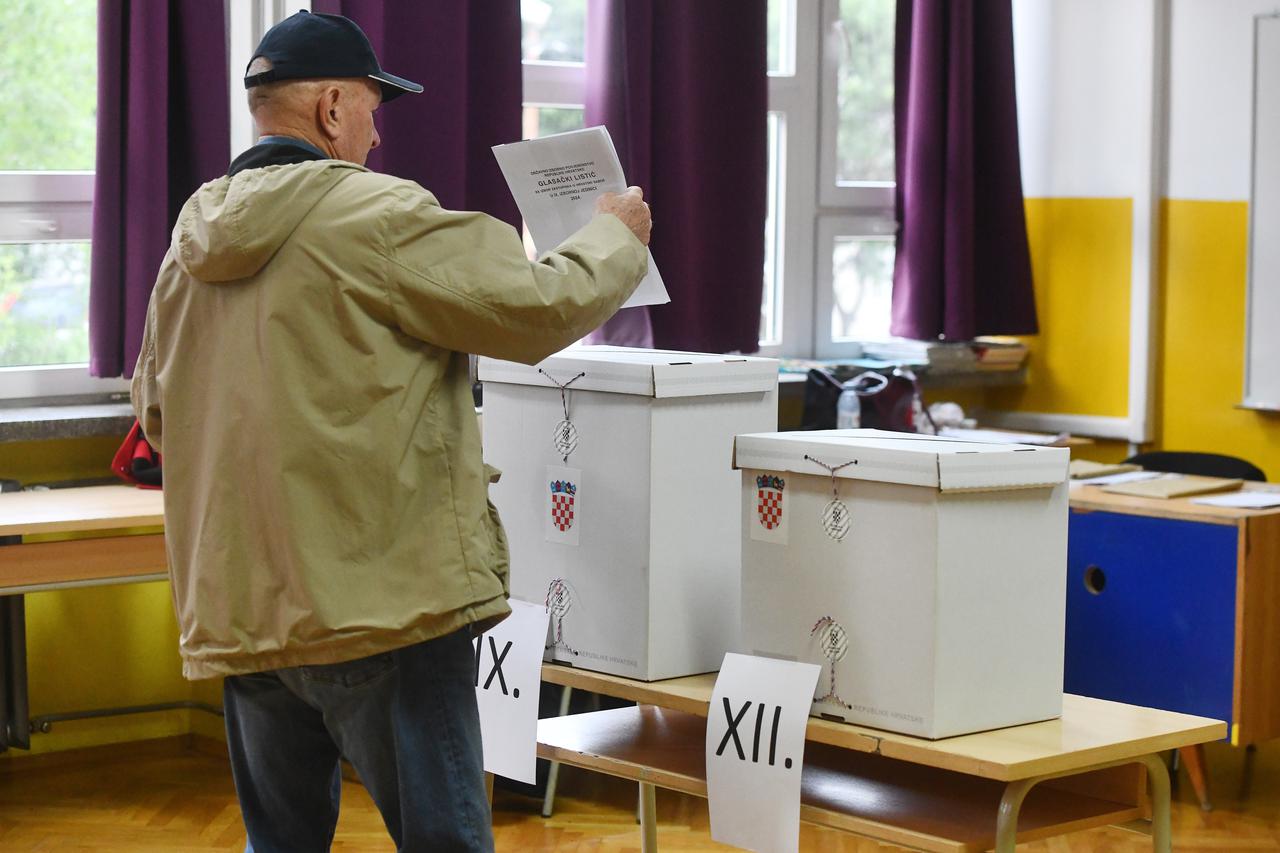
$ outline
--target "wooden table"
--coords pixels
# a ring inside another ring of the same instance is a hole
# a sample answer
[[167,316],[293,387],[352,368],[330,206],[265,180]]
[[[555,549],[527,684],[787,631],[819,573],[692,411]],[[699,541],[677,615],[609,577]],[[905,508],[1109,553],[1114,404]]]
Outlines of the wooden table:
[[[28,710],[24,594],[37,591],[168,579],[163,533],[163,493],[120,485],[0,494],[0,752],[9,747],[29,748],[30,723]],[[57,719],[167,709],[182,702],[160,705],[61,715]],[[28,541],[49,534],[74,535],[79,538],[56,541]]]
[[[1215,720],[1067,695],[1062,719],[934,741],[815,718],[808,721],[801,819],[925,851],[1013,851],[1015,843],[1140,818],[1145,812],[1137,766],[1145,767],[1150,788],[1154,850],[1170,851],[1169,780],[1159,752],[1222,738],[1227,726]],[[544,681],[635,701],[639,706],[539,721],[539,756],[637,781],[642,785],[642,832],[645,851],[657,850],[652,801],[653,785],[706,797],[704,738],[715,674],[648,683],[547,663],[543,668]]]
[[[1150,499],[1107,493],[1099,486],[1075,485],[1071,488],[1068,556],[1065,688],[1068,692],[1229,721],[1231,744],[1245,745],[1280,737],[1280,509],[1252,510],[1197,505],[1190,499]],[[1203,806],[1210,806],[1201,751],[1183,754]]]

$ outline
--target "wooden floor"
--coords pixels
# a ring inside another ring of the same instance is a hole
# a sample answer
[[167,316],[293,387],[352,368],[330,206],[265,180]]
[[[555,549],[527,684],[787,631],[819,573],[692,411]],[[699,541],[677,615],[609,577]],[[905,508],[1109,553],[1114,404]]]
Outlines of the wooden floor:
[[[226,758],[178,739],[160,742],[0,762],[0,851],[96,851],[190,853],[243,850],[244,838]],[[499,790],[495,802],[495,832],[498,851],[578,851],[594,853],[633,853],[640,848],[634,816],[636,787],[594,774],[565,769],[555,816],[547,821],[538,816],[539,802]],[[1176,851],[1280,851],[1280,742],[1259,748],[1249,790],[1242,791],[1244,751],[1216,745],[1208,749],[1218,809],[1205,815],[1190,800],[1190,786],[1184,776],[1173,816]],[[732,849],[709,842],[705,801],[658,791],[660,846],[665,853]],[[388,851],[392,849],[373,804],[359,784],[347,784],[334,851]],[[1149,838],[1117,828],[1091,831],[1018,848],[1043,853],[1126,853],[1151,850]],[[800,849],[817,853],[870,853],[897,849],[840,833],[804,826]]]

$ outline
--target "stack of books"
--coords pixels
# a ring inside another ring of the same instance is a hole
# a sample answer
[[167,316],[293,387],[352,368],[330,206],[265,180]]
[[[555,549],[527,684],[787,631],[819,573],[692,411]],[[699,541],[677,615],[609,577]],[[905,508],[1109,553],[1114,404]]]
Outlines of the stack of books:
[[863,351],[865,355],[888,362],[916,365],[927,365],[931,372],[960,372],[976,370],[978,366],[978,358],[970,344],[935,341],[920,341],[904,339],[892,339],[887,341],[867,342],[863,343]]
[[971,344],[977,360],[977,369],[985,371],[1015,371],[1021,368],[1027,357],[1027,349],[1025,345],[1013,339],[979,338]]

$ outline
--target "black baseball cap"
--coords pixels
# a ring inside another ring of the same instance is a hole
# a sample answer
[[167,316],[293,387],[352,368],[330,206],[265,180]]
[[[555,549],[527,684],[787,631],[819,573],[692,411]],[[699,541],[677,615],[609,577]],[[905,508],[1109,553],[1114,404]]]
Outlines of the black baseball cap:
[[273,68],[255,75],[245,75],[245,89],[276,81],[312,78],[344,78],[367,77],[378,82],[382,90],[382,101],[386,102],[407,92],[421,93],[424,86],[382,71],[370,41],[356,23],[346,17],[300,11],[272,27],[263,37],[250,61],[261,57],[271,60]]

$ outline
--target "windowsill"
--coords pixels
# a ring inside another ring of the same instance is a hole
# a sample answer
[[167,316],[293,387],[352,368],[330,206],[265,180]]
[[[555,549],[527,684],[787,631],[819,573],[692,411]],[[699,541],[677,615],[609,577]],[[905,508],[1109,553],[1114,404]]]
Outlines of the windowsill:
[[126,395],[112,395],[107,400],[100,397],[77,397],[16,401],[0,404],[0,444],[16,442],[112,436],[124,436],[132,426],[135,416]]
[[[126,394],[113,394],[107,398],[91,396],[0,402],[0,444],[16,442],[110,436],[124,436],[132,426],[135,416]],[[1014,371],[920,372],[921,383],[925,388],[984,387],[1022,385],[1026,383],[1026,366]],[[802,373],[781,373],[780,380],[783,397],[800,393],[806,376]]]
[[[1013,370],[929,370],[926,366],[908,365],[917,373],[921,386],[926,389],[960,388],[969,387],[1000,387],[1021,386],[1027,384],[1027,370],[1025,365]],[[803,385],[806,380],[806,373],[792,372],[782,372],[780,376],[780,384],[784,386],[793,385]]]

